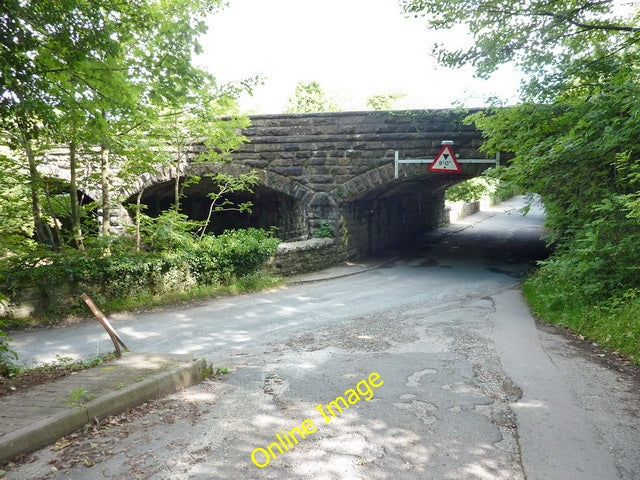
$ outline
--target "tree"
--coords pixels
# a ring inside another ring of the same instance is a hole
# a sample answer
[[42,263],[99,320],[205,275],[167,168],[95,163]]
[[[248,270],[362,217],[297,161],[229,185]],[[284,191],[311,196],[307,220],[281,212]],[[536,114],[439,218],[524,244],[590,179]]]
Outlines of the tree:
[[440,45],[435,48],[440,61],[450,66],[474,65],[479,76],[487,76],[500,64],[514,62],[528,77],[522,88],[523,104],[476,114],[469,119],[485,132],[487,139],[483,147],[487,152],[512,151],[516,156],[503,171],[503,177],[542,197],[556,250],[544,270],[566,302],[583,298],[586,303],[636,295],[640,286],[640,251],[636,248],[640,241],[640,108],[637,101],[640,95],[640,13],[637,5],[625,12],[615,9],[613,1],[587,0],[504,2],[497,0],[460,0],[446,1],[407,0],[402,2],[406,13],[423,15],[432,28],[449,28],[463,19],[474,39],[474,45],[467,49],[450,51]]
[[[133,25],[140,11],[135,4],[123,4],[116,14],[94,3],[75,0],[60,2],[51,0],[33,1],[8,0],[4,3],[0,18],[0,37],[3,47],[2,80],[0,95],[0,124],[7,144],[11,149],[23,152],[29,174],[28,182],[30,189],[32,215],[37,239],[42,243],[53,244],[43,212],[40,199],[42,183],[38,170],[37,146],[54,136],[63,119],[59,112],[66,112],[72,103],[81,103],[87,99],[107,95],[100,87],[117,70],[107,61],[119,52],[121,35],[131,35],[131,29],[127,30],[123,25]],[[72,84],[80,85],[80,88],[68,88]]]
[[299,82],[295,90],[294,96],[289,99],[285,113],[304,113],[327,112],[337,111],[338,107],[329,98],[318,82],[313,81],[307,83],[303,82]]
[[566,0],[560,1],[534,0],[526,2],[505,2],[501,0],[454,0],[448,1],[400,0],[406,13],[424,17],[430,27],[436,29],[448,29],[463,22],[473,38],[473,45],[465,49],[450,50],[440,44],[434,45],[434,51],[441,63],[454,68],[468,63],[474,66],[479,77],[487,77],[500,65],[512,62],[521,68],[530,78],[527,94],[544,96],[555,93],[554,87],[567,87],[567,74],[572,77],[602,61],[636,43],[640,34],[637,10],[623,17],[614,10],[615,2],[611,0]]
[[148,130],[159,104],[169,110],[185,109],[193,102],[195,90],[215,89],[215,82],[212,77],[191,64],[192,55],[201,50],[196,38],[205,31],[204,17],[222,3],[218,0],[190,0],[186,2],[173,0],[137,0],[130,2],[87,2],[83,0],[26,0],[7,0],[0,15],[0,39],[3,45],[2,82],[0,86],[0,125],[6,145],[19,154],[13,158],[24,158],[23,177],[30,190],[32,219],[39,243],[55,244],[41,196],[45,194],[39,172],[38,149],[61,140],[68,145],[71,179],[69,193],[71,224],[75,245],[81,249],[83,243],[77,183],[80,164],[91,160],[93,147],[99,146],[100,178],[103,235],[108,235],[114,176],[112,172],[115,162],[124,162],[124,155],[140,131]]
[[371,97],[367,100],[367,105],[374,110],[391,110],[394,108],[394,104],[399,100],[407,96],[406,94],[398,93],[392,93],[388,94],[381,94],[375,95]]
[[24,200],[29,197],[29,190],[26,172],[20,168],[21,166],[14,158],[4,155],[0,155],[0,168],[3,173],[0,177],[0,239],[0,257],[12,254],[21,254],[35,250],[37,243],[29,239],[34,235],[34,227],[31,209],[29,203]]
[[199,183],[203,176],[210,178],[218,188],[207,195],[211,201],[207,217],[199,229],[201,239],[205,233],[215,212],[234,210],[247,213],[253,205],[249,202],[236,204],[226,196],[230,193],[251,190],[257,183],[257,175],[253,172],[246,174],[231,175],[224,173],[216,173],[201,175],[186,172],[187,164],[225,164],[231,160],[230,153],[246,142],[247,138],[239,134],[242,129],[248,127],[250,123],[248,117],[239,114],[237,102],[240,86],[226,85],[213,94],[208,91],[203,91],[197,101],[186,110],[161,113],[148,135],[156,141],[155,151],[161,153],[156,158],[156,163],[171,164],[175,170],[173,211],[179,214],[184,187]]

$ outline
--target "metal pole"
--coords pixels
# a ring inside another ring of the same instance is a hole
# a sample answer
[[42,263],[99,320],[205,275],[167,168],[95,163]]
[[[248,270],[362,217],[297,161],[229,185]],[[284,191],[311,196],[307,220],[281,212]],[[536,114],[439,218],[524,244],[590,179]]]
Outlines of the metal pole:
[[399,152],[397,149],[395,152],[395,157],[394,174],[394,178],[396,178],[397,179],[399,175]]

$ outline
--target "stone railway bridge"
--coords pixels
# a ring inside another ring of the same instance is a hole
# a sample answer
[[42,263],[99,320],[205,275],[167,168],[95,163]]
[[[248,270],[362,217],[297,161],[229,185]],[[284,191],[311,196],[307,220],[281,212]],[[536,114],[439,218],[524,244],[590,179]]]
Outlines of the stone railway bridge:
[[[254,202],[253,213],[220,212],[214,219],[216,232],[227,228],[264,227],[277,226],[280,239],[289,242],[307,239],[326,221],[332,226],[336,235],[335,253],[341,257],[358,258],[399,243],[435,227],[442,222],[445,190],[458,182],[476,176],[496,163],[494,158],[478,162],[486,156],[477,150],[483,140],[480,131],[461,122],[468,113],[451,110],[415,110],[411,111],[390,111],[268,115],[252,116],[250,127],[243,131],[250,141],[232,153],[232,162],[225,164],[192,164],[179,174],[240,173],[258,172],[259,184],[252,193],[235,194],[234,200]],[[134,202],[138,192],[143,191],[142,200],[152,215],[168,207],[173,199],[173,181],[177,174],[175,168],[163,167],[154,174],[146,174],[134,184],[126,186],[122,204]],[[453,141],[456,154],[461,161],[462,173],[430,173],[427,164],[401,164],[395,177],[395,151],[399,152],[399,159],[414,158],[434,159],[444,140]],[[182,208],[192,218],[205,219],[209,203],[206,194],[215,186],[205,177],[199,184],[186,188]],[[466,159],[476,159],[475,163],[462,163]]]

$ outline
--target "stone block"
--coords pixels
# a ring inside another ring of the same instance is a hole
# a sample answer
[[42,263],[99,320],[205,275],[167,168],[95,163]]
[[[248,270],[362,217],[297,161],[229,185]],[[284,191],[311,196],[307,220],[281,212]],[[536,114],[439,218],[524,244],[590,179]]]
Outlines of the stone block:
[[303,167],[299,166],[284,166],[280,167],[272,167],[271,170],[276,173],[282,175],[290,177],[299,176],[303,175]]
[[334,179],[332,176],[328,175],[310,175],[309,178],[309,182],[313,184],[324,184],[333,183]]

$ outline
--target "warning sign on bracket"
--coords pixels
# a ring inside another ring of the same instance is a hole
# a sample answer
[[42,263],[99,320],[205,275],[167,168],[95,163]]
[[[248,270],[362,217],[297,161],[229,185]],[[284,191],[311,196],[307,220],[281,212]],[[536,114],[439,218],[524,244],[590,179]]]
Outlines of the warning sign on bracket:
[[434,160],[430,165],[428,169],[431,172],[461,173],[462,171],[460,166],[450,145],[445,145],[436,156]]

